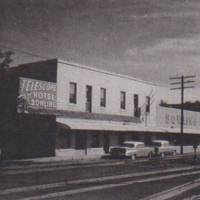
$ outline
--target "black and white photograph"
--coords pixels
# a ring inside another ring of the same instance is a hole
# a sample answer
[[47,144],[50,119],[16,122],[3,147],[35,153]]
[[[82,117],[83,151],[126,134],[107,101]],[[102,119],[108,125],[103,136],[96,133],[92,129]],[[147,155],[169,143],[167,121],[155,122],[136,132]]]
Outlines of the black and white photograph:
[[0,0],[0,200],[189,200],[195,200],[200,199],[200,0]]

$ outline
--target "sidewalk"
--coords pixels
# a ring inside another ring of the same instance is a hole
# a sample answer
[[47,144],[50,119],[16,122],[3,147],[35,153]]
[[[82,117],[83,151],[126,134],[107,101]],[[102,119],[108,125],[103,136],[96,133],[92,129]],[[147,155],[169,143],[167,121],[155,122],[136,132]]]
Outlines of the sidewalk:
[[[52,157],[32,158],[28,159],[14,160],[4,160],[0,161],[0,167],[7,166],[27,165],[36,164],[47,163],[45,164],[56,163],[62,163],[66,165],[79,164],[95,163],[104,162],[113,162],[113,160],[109,159],[103,159],[102,156],[105,158],[107,156],[109,156],[109,154],[99,153],[92,154],[90,153],[86,155],[82,153],[71,154],[69,153],[59,153],[59,150],[56,150],[56,156]],[[189,154],[187,153],[193,154],[194,152],[194,150],[192,146],[188,146],[190,147],[184,147],[184,154]],[[179,155],[180,151],[180,147],[177,146],[177,152]],[[200,146],[197,150],[197,154],[199,154],[200,152]]]
[[[82,164],[99,163],[107,162],[110,161],[107,159],[103,159],[100,157],[105,156],[106,156],[106,154],[102,155],[91,154],[89,155],[79,155],[81,154],[74,155],[66,154],[64,155],[59,155],[52,157],[33,158],[28,159],[12,160],[1,160],[0,163],[0,167],[22,166],[33,165],[39,165],[43,164],[46,165],[50,164],[49,165],[53,164],[56,165],[56,163],[64,165],[78,165]],[[109,162],[113,162],[113,160],[110,160],[111,161]]]
[[27,159],[19,160],[19,162],[22,161],[30,161],[34,163],[43,163],[60,162],[74,163],[97,162],[101,160],[101,156],[103,155],[86,155],[82,156],[78,155],[73,155],[73,158],[71,155],[67,155],[65,156],[61,156],[49,157],[37,158]]

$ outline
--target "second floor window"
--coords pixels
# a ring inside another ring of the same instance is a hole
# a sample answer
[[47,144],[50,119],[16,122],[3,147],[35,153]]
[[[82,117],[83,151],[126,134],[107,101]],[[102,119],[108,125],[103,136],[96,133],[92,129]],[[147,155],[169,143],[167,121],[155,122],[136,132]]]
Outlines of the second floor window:
[[126,105],[125,106],[126,95],[125,97],[125,92],[121,91],[121,98],[120,96],[121,100],[120,99],[121,103],[121,109],[125,109]]
[[139,101],[139,99],[138,94],[134,94],[134,115],[135,117],[139,117],[140,115]]
[[146,112],[149,113],[150,113],[150,97],[148,96],[146,96]]
[[69,98],[69,102],[72,103],[76,104],[76,83],[72,83],[71,81],[70,86],[70,91]]
[[102,107],[106,107],[106,89],[105,88],[101,88],[100,93],[101,93],[100,96],[100,106]]

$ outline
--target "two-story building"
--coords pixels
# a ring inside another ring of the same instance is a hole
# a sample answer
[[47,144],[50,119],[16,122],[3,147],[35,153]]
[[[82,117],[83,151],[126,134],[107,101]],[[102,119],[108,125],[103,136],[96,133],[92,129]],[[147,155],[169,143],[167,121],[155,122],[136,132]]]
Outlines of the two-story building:
[[155,99],[156,87],[154,84],[139,80],[126,76],[116,74],[98,69],[58,60],[57,71],[57,109],[63,111],[63,115],[56,118],[57,124],[57,148],[67,148],[76,150],[81,149],[88,150],[82,153],[92,153],[96,151],[104,152],[108,153],[110,146],[118,145],[127,140],[141,140],[148,144],[151,140],[152,135],[150,130],[156,130],[156,103]]
[[9,159],[18,158],[53,156],[56,149],[64,150],[68,153],[74,154],[82,152],[83,154],[96,153],[107,153],[110,146],[118,145],[127,140],[138,140],[143,141],[148,145],[155,137],[155,133],[161,131],[156,126],[156,85],[148,82],[102,70],[57,59],[53,59],[44,61],[20,65],[12,70],[12,83],[9,84],[8,91],[15,91],[12,95],[7,92],[8,98],[12,99],[8,105],[13,114],[13,118],[12,122],[2,129],[3,133],[2,156]]

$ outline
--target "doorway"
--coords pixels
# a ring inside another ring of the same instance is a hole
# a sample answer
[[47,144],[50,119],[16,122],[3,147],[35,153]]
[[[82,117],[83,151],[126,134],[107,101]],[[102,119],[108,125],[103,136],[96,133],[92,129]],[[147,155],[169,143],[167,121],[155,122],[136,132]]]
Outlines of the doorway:
[[109,142],[110,144],[109,137],[109,132],[105,132],[104,135],[104,151],[105,153],[109,153],[109,144],[110,146]]
[[87,147],[87,135],[86,131],[77,131],[76,134],[76,149],[79,150],[85,150]]
[[126,133],[122,132],[119,132],[118,135],[118,144],[121,145],[122,145],[122,144],[126,139]]

